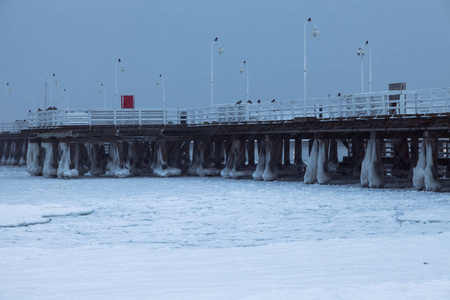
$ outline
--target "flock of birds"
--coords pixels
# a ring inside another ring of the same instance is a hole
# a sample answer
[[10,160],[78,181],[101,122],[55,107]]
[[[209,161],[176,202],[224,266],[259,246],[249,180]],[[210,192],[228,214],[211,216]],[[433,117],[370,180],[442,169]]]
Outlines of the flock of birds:
[[[235,105],[239,105],[242,104],[242,100],[240,100],[236,102]],[[250,100],[246,100],[248,101],[245,103],[252,104],[254,103]],[[277,102],[276,101],[276,99],[274,99],[270,102],[273,103]],[[259,99],[258,98],[257,103],[261,103],[261,100]],[[340,97],[341,95],[341,93],[337,93],[339,94],[336,96]],[[330,98],[330,95],[329,96]]]

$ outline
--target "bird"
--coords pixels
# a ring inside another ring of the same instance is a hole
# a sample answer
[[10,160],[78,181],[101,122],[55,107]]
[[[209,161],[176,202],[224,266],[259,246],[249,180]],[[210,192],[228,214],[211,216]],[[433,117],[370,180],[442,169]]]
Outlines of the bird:
[[218,37],[217,36],[214,40],[214,42],[217,42],[218,41]]
[[337,93],[339,94],[336,96],[340,97],[341,95],[341,93]]
[[248,100],[247,103],[252,104],[252,101],[250,100]]
[[271,103],[275,103],[276,101],[274,98],[271,102]]
[[238,105],[242,103],[242,101],[240,100],[238,101],[237,101],[235,105]]
[[257,103],[261,103],[261,100],[259,99],[258,98]]

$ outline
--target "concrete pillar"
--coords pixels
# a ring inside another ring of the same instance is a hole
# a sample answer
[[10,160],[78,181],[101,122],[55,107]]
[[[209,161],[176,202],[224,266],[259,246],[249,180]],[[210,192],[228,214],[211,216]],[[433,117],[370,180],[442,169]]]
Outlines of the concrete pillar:
[[60,178],[65,179],[74,178],[79,176],[78,170],[71,168],[72,163],[71,162],[70,146],[69,143],[65,142],[60,142],[59,145],[59,157],[60,157],[58,165],[57,173],[57,177]]
[[441,184],[438,180],[438,176],[437,172],[438,168],[437,161],[437,139],[428,137],[428,133],[425,133],[420,151],[419,156],[416,167],[413,170],[413,184],[416,189],[421,190],[423,189],[435,191],[439,191],[441,188]]
[[214,144],[214,154],[215,152],[214,161],[214,167],[219,169],[225,162],[226,164],[225,157],[225,142],[223,141],[215,141]]
[[276,146],[275,139],[271,136],[267,135],[265,140],[264,143],[266,147],[266,153],[265,166],[264,171],[262,175],[262,179],[265,181],[272,181],[277,179],[278,177],[278,161],[277,156],[279,157],[281,153],[278,152],[280,151],[276,151]]
[[27,169],[29,174],[33,176],[42,176],[43,174],[44,158],[44,151],[41,146],[39,141],[31,141],[27,142],[29,143],[27,151]]
[[229,174],[230,178],[238,179],[250,176],[254,172],[252,171],[246,170],[245,165],[246,158],[246,154],[245,141],[243,140],[234,140],[232,146],[231,151],[233,154],[234,159],[233,162],[232,168]]
[[[97,176],[104,175],[106,172],[107,162],[108,158],[106,154],[104,145],[97,143],[86,143],[85,145],[88,161],[86,162],[91,176]],[[76,160],[77,168],[79,172],[82,167],[81,165],[83,161],[83,149],[79,149],[77,157],[80,157]],[[111,151],[114,147],[112,142],[109,146],[110,158],[111,156]]]
[[5,165],[7,164],[8,159],[10,151],[11,145],[11,141],[9,140],[5,140],[3,144],[3,153],[0,162],[0,164]]
[[337,166],[338,162],[338,140],[334,139],[330,139],[329,142],[329,163],[335,166]]
[[262,181],[263,179],[263,174],[265,169],[266,163],[266,142],[262,140],[258,140],[258,162],[255,170],[252,175],[253,179],[258,181]]
[[361,186],[366,187],[376,188],[380,188],[384,186],[384,168],[382,162],[383,141],[379,139],[376,139],[376,133],[372,132],[369,140],[368,140],[364,159],[362,163],[361,174],[360,178],[361,182]]
[[19,163],[21,151],[22,149],[21,140],[12,140],[8,157],[7,162],[8,165],[18,165]]
[[352,157],[351,161],[353,173],[354,178],[355,177],[360,177],[361,171],[361,165],[364,158],[364,141],[362,138],[358,137],[353,137],[352,140]]
[[161,177],[181,176],[181,169],[169,166],[168,162],[169,154],[169,146],[167,141],[158,141],[156,144],[156,162],[153,167],[153,173],[158,176]]
[[110,142],[109,153],[110,158],[109,167],[111,176],[121,178],[132,176],[129,170],[125,168],[125,160],[127,145],[123,142]]
[[288,136],[283,139],[283,156],[284,164],[285,166],[289,166],[291,164],[290,161],[290,137]]
[[252,138],[250,138],[250,139],[246,141],[247,154],[248,160],[248,166],[253,167],[257,166],[256,165],[255,160],[255,140]]
[[300,137],[296,137],[295,140],[295,156],[294,163],[295,165],[301,167],[299,168],[304,168],[304,163],[302,157],[302,138]]
[[28,144],[28,140],[24,139],[26,140],[22,140],[21,154],[20,155],[19,162],[19,166],[25,166],[27,163],[27,156]]
[[410,143],[411,143],[410,152],[410,169],[409,173],[408,178],[412,179],[413,175],[413,170],[416,165],[417,165],[419,154],[419,141],[418,137],[412,137]]
[[391,141],[393,148],[394,153],[393,162],[392,176],[400,178],[407,178],[410,171],[410,159],[408,146],[408,142],[406,138],[400,139],[392,139]]
[[325,184],[331,181],[331,177],[329,173],[328,162],[328,141],[324,139],[314,139],[313,145],[309,156],[308,163],[304,177],[304,183],[311,184],[317,182],[320,184]]
[[56,141],[53,141],[49,142],[42,142],[42,146],[45,150],[45,156],[43,170],[43,176],[49,178],[58,176],[57,175],[57,171],[59,159],[59,154],[58,149],[59,143]]

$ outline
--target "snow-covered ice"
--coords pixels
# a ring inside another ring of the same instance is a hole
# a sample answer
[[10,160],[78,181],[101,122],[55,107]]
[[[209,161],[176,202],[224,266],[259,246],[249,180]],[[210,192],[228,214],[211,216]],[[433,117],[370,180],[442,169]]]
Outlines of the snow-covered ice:
[[0,299],[135,299],[425,299],[450,299],[450,197],[448,193],[420,192],[412,189],[363,189],[358,183],[342,185],[308,185],[301,182],[271,182],[198,177],[178,178],[141,177],[127,178],[83,177],[69,181],[29,176],[24,167],[1,166],[0,174]]

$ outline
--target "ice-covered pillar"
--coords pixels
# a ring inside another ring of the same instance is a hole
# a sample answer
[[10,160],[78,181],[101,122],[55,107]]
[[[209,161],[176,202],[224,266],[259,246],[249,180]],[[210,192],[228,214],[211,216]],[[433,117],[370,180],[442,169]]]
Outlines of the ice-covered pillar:
[[245,141],[239,140],[234,140],[232,144],[231,152],[234,153],[234,158],[232,168],[229,174],[230,177],[234,179],[239,179],[245,177],[252,176],[250,175],[254,172],[246,170],[245,169],[246,154],[245,147]]
[[136,176],[142,174],[150,172],[145,166],[144,159],[146,150],[147,150],[143,142],[137,141],[128,142],[127,152],[125,166],[130,172],[131,174]]
[[[89,172],[91,176],[97,176],[104,175],[106,172],[107,160],[107,156],[105,152],[105,147],[98,143],[85,143],[84,147],[85,146],[87,158],[87,165]],[[79,152],[80,159],[78,160],[80,164],[78,164],[77,169],[80,170],[82,161],[84,154],[84,150],[79,148]],[[110,152],[111,152],[112,142],[110,145]],[[110,155],[111,158],[111,153]]]
[[111,175],[115,177],[122,178],[131,176],[131,174],[129,170],[125,168],[125,150],[124,143],[122,142],[114,142],[110,144],[109,152],[110,160],[109,168],[110,168]]
[[3,153],[1,159],[0,164],[5,165],[7,164],[8,159],[10,151],[11,145],[11,141],[5,139],[3,149]]
[[199,150],[198,148],[199,156],[199,163],[197,169],[197,174],[200,176],[216,176],[220,175],[220,170],[217,168],[215,168],[214,157],[215,155],[212,142],[207,140],[203,140],[199,142]]
[[70,148],[70,144],[66,142],[60,142],[59,145],[59,154],[60,152],[59,158],[60,156],[57,172],[57,176],[58,178],[67,179],[74,178],[79,176],[79,174],[78,170],[74,169],[71,160]]
[[310,146],[310,153],[304,177],[304,183],[309,184],[315,183],[317,180],[317,165],[319,150],[317,139],[314,139],[312,146],[311,148]]
[[169,151],[167,141],[158,141],[156,145],[156,160],[153,167],[153,173],[158,176],[162,177],[179,176],[181,175],[181,169],[170,167],[168,164]]
[[1,159],[3,155],[4,141],[0,139],[0,162],[1,164]]
[[435,191],[439,191],[441,188],[441,184],[438,180],[437,167],[437,139],[427,137],[428,133],[425,133],[425,137],[423,139],[416,167],[413,170],[413,184],[416,189],[421,190],[423,189]]
[[42,146],[45,150],[45,156],[43,170],[43,176],[48,178],[57,176],[57,172],[59,159],[58,154],[58,144],[60,143],[53,141],[49,142],[42,142]]
[[22,140],[12,140],[11,143],[10,149],[7,161],[8,166],[9,165],[18,165],[22,148],[21,141]]
[[273,137],[268,136],[267,135],[264,143],[266,147],[265,166],[264,171],[262,175],[262,179],[265,181],[272,181],[277,179],[278,177],[278,166],[277,153],[279,157],[279,151],[276,151],[276,145],[275,145]]
[[351,158],[353,172],[353,176],[356,177],[360,177],[362,160],[364,159],[364,141],[361,137],[357,136],[356,136],[352,138],[352,160]]
[[33,176],[42,176],[43,174],[43,169],[44,161],[43,152],[44,152],[40,145],[40,141],[31,141],[31,140],[27,143],[29,143],[27,151],[27,169],[29,174]]
[[380,188],[384,186],[384,167],[382,163],[382,158],[383,140],[376,139],[376,133],[372,132],[369,140],[368,140],[364,159],[362,163],[360,179],[361,183],[361,186],[366,187],[376,188]]
[[88,161],[87,156],[87,151],[83,143],[71,143],[69,144],[70,150],[70,154],[71,166],[78,171],[79,176],[83,176],[85,173],[89,172],[89,170],[86,165],[87,161]]
[[266,163],[266,145],[265,141],[258,141],[258,146],[259,144],[258,151],[258,160],[257,164],[256,169],[253,173],[252,176],[254,180],[261,181],[263,180],[263,174],[265,169]]
[[410,158],[408,146],[408,142],[406,138],[400,139],[391,139],[391,143],[393,147],[393,164],[392,175],[399,178],[407,178],[410,171]]
[[28,140],[23,140],[22,143],[20,156],[19,160],[19,164],[20,166],[24,166],[27,165],[27,156],[28,144]]
[[214,166],[219,169],[225,161],[225,145],[224,141],[220,140],[221,141],[215,141],[214,144],[214,150],[215,154],[214,161]]

